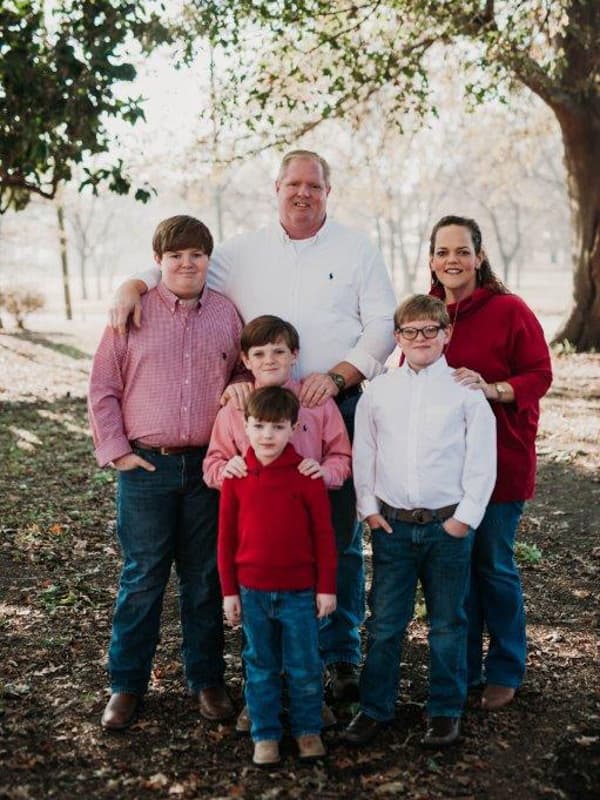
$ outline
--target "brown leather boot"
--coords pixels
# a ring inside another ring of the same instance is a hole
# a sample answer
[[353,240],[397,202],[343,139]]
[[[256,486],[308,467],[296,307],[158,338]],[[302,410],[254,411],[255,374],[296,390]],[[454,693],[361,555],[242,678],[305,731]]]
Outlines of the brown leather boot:
[[224,686],[220,686],[208,687],[200,691],[197,696],[200,713],[203,717],[211,721],[225,721],[231,719],[235,714],[235,709],[230,699]]
[[121,692],[112,694],[104,710],[101,720],[101,724],[104,729],[110,731],[121,731],[126,729],[131,726],[135,719],[141,703],[141,697],[134,694]]

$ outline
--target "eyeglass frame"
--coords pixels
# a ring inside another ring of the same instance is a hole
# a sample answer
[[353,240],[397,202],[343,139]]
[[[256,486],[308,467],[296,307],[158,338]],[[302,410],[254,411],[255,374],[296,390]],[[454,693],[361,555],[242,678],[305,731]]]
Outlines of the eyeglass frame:
[[[436,338],[441,330],[445,330],[447,326],[439,324],[437,325],[428,325],[418,328],[413,326],[397,327],[394,331],[408,341],[416,341],[419,337],[419,333],[421,333],[424,340],[432,340]],[[429,330],[435,329],[435,335],[426,335],[424,331],[428,329]],[[407,336],[405,331],[415,331],[415,336]]]

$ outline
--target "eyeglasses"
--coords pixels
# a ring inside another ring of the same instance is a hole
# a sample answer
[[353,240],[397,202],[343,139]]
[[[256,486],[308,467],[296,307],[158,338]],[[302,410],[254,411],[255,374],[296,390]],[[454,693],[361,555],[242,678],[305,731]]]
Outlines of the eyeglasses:
[[444,329],[445,326],[441,325],[431,325],[429,326],[425,326],[421,328],[409,327],[405,327],[397,328],[396,330],[404,339],[411,341],[418,338],[419,333],[421,333],[425,339],[432,339],[436,338],[440,330]]

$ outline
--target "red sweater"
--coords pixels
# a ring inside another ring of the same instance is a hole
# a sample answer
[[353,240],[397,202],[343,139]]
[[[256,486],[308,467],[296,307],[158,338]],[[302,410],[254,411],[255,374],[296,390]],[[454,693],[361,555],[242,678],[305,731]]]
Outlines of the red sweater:
[[[487,383],[508,382],[514,390],[515,400],[510,403],[490,402],[496,417],[498,450],[497,481],[490,502],[503,502],[525,500],[533,496],[535,488],[536,458],[535,443],[539,417],[539,401],[549,388],[552,378],[550,355],[541,326],[530,308],[518,297],[512,294],[498,294],[484,288],[477,288],[472,295],[456,304],[448,305],[448,312],[454,325],[452,336],[445,353],[448,363],[455,368],[466,367],[479,372]],[[438,288],[431,292],[443,298]]]
[[243,479],[226,479],[223,483],[220,500],[218,547],[218,569],[224,596],[239,594],[239,586],[266,591],[281,591],[314,588],[320,593],[335,594],[337,557],[328,496],[322,479],[312,479],[299,473],[297,467],[302,458],[289,443],[281,455],[269,465],[264,466],[257,459],[251,446],[245,454],[249,474]]

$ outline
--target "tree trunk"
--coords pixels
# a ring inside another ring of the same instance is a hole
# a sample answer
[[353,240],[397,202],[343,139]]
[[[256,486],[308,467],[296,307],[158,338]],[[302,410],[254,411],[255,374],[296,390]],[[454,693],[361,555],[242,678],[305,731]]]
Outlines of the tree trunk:
[[579,352],[600,349],[600,182],[598,178],[598,166],[600,162],[600,100],[586,98],[577,107],[573,104],[553,107],[561,127],[564,146],[572,220],[574,274],[573,305],[566,320],[554,338],[555,342],[567,341]]
[[82,253],[80,256],[80,272],[81,294],[81,299],[85,301],[88,299],[87,287],[86,268],[86,256]]
[[72,320],[72,312],[68,266],[67,247],[66,232],[64,222],[64,210],[62,204],[56,204],[59,235],[59,241],[61,260],[65,310],[66,320]]

